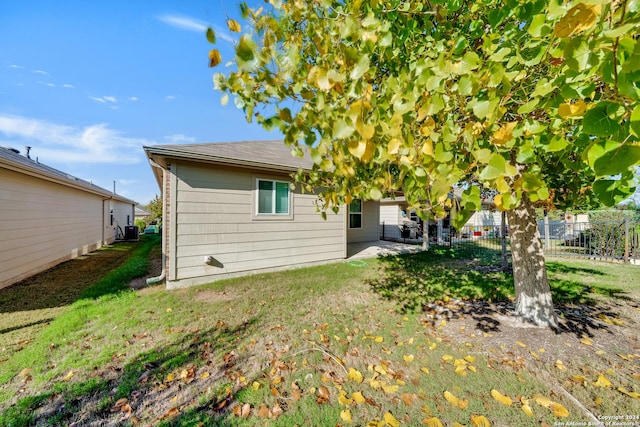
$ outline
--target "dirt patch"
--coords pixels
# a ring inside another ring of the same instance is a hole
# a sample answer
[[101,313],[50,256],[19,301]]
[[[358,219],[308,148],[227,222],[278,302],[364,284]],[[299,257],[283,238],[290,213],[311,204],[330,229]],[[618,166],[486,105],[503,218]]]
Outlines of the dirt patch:
[[136,243],[123,243],[109,246],[93,252],[65,262],[10,286],[0,289],[0,364],[8,359],[12,354],[21,350],[54,319],[65,310],[67,306],[77,300],[84,291],[107,273],[121,265],[128,257]]
[[198,302],[212,303],[224,301],[228,301],[237,298],[237,295],[234,294],[227,291],[202,290],[195,293],[194,300]]

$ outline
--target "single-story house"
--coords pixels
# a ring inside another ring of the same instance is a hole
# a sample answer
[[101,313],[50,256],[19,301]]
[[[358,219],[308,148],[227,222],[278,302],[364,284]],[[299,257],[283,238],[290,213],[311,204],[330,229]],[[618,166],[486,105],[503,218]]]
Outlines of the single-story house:
[[85,254],[112,242],[122,235],[126,226],[133,225],[135,202],[39,162],[13,148],[0,147],[0,289],[72,258]]
[[[380,201],[380,237],[385,240],[414,239],[418,237],[423,227],[422,220],[418,218],[415,210],[410,209],[409,205],[402,193],[398,193],[392,198],[385,198]],[[475,232],[485,232],[501,226],[501,213],[495,209],[493,202],[488,199],[481,200],[482,210],[473,213],[463,227],[462,231],[471,235]],[[450,225],[449,217],[439,220],[429,220],[428,224],[429,228],[428,234],[431,241],[442,242],[446,240]],[[455,194],[458,198],[460,190],[458,189]]]
[[347,258],[347,244],[357,242],[378,241],[379,202],[355,200],[336,214],[328,211],[326,221],[316,209],[317,195],[303,192],[299,186],[293,186],[291,176],[300,169],[311,170],[312,162],[309,157],[300,158],[292,156],[291,151],[282,141],[248,141],[228,143],[210,143],[148,146],[144,148],[162,193],[163,205],[163,272],[155,281],[166,279],[167,288],[171,288],[205,283],[229,277],[341,260]]

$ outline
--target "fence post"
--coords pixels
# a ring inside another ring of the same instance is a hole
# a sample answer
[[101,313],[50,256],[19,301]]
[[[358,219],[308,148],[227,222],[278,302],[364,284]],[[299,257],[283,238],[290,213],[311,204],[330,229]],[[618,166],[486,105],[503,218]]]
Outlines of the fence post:
[[502,265],[502,269],[505,270],[508,268],[507,250],[506,245],[506,211],[501,211],[501,246],[502,252],[501,257]]
[[624,262],[627,263],[629,262],[629,220],[628,216],[625,216],[625,241],[624,258]]
[[382,240],[385,240],[385,221],[383,221],[382,224]]
[[544,211],[544,224],[545,244],[545,249],[549,250],[551,246],[550,241],[550,233],[549,220],[546,208]]

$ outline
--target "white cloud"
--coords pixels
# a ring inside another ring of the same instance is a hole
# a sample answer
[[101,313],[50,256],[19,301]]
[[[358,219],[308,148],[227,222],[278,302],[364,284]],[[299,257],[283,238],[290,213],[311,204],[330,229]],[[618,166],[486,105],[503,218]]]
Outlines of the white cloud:
[[139,98],[135,96],[132,96],[127,99],[132,102],[136,102],[140,99]]
[[8,66],[8,68],[17,69],[23,69],[25,68],[21,66],[16,64],[12,64]]
[[172,95],[169,95],[165,97],[165,100],[168,101],[172,101],[176,99],[176,96]]
[[109,102],[116,103],[117,101],[117,99],[115,97],[111,96],[106,96],[102,98]]
[[1,142],[10,146],[18,146],[29,145],[34,147],[34,151],[43,163],[52,162],[72,163],[76,162],[89,163],[138,163],[144,158],[141,148],[144,145],[152,145],[156,142],[145,139],[128,137],[116,130],[109,128],[109,124],[101,123],[83,127],[63,125],[42,120],[25,117],[0,114],[0,133],[9,139]]
[[192,137],[180,134],[172,134],[174,135],[169,135],[164,137],[164,138],[167,142],[171,144],[190,143],[196,143],[197,139],[194,137]]
[[224,41],[232,45],[235,45],[236,41],[232,36],[230,32],[219,26],[214,25],[213,27],[212,27],[216,35],[216,38]]
[[167,14],[156,17],[157,19],[164,23],[176,28],[191,31],[199,32],[203,33],[207,30],[207,25],[202,21],[194,18],[178,15]]
[[44,75],[48,75],[49,73],[47,71],[41,70],[33,70],[33,73],[38,74]]
[[[117,98],[110,96],[97,97],[89,95],[89,99],[101,104],[113,103],[117,103]],[[118,107],[115,107],[111,106],[112,109],[116,109]]]
[[72,89],[76,88],[71,84],[63,84],[62,87]]

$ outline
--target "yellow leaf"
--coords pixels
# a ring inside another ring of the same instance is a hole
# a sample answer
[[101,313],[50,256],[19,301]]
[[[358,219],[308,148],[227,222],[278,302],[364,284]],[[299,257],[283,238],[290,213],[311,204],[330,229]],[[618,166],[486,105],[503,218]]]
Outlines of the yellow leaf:
[[579,100],[572,104],[570,103],[561,103],[558,109],[558,113],[562,118],[566,118],[581,117],[585,111],[587,106],[585,102],[581,100]]
[[385,393],[390,394],[396,393],[399,387],[398,385],[382,385],[382,388]]
[[169,374],[168,374],[166,379],[165,382],[171,382],[175,380],[175,375],[171,373]]
[[502,404],[507,406],[511,406],[513,402],[511,398],[502,394],[498,391],[492,388],[491,392],[491,396],[496,400]]
[[467,408],[469,404],[469,401],[466,399],[459,399],[457,404],[458,408],[462,409],[463,410]]
[[589,28],[595,24],[600,13],[601,9],[601,5],[586,5],[582,3],[579,3],[572,8],[558,21],[554,27],[554,34],[560,38],[569,37],[577,33]]
[[466,370],[467,370],[467,366],[465,365],[461,365],[457,366],[454,372],[459,375],[465,376],[467,375]]
[[256,391],[260,388],[261,384],[259,382],[255,381],[252,384],[251,388],[255,391]]
[[351,413],[349,409],[345,409],[340,412],[340,416],[343,421],[347,423],[351,423],[352,421]]
[[588,379],[584,376],[580,375],[573,375],[571,378],[575,381],[582,384],[586,384],[587,380]]
[[494,133],[491,139],[494,144],[499,145],[503,145],[509,141],[513,138],[513,132],[518,122],[508,122],[502,126],[496,131]]
[[62,380],[65,381],[69,381],[74,375],[74,373],[71,369]]
[[624,394],[637,399],[640,399],[640,393],[635,392],[631,392],[627,390],[628,389],[622,387],[618,387],[618,391]]
[[437,346],[437,344],[435,343],[431,343],[430,347],[429,345],[429,350],[434,350]]
[[547,408],[551,407],[551,406],[554,402],[552,401],[548,398],[539,394],[535,394],[534,396],[533,394],[533,399],[540,405]]
[[362,383],[363,379],[363,375],[357,370],[353,368],[349,368],[349,371],[347,375],[347,378],[358,383]]
[[451,393],[449,391],[445,391],[444,394],[445,399],[451,404],[455,406],[458,406],[459,399]]
[[387,425],[391,427],[399,427],[400,425],[399,421],[389,412],[386,412],[383,418],[386,424]]
[[474,363],[476,361],[476,357],[468,355],[464,357],[464,360],[470,363]]
[[521,408],[524,413],[530,416],[534,416],[534,414],[531,407],[527,404],[523,404]]
[[210,375],[210,373],[205,371],[206,372],[204,372],[200,375],[200,379],[205,379],[209,377]]
[[212,49],[209,53],[209,58],[210,62],[209,63],[209,67],[214,67],[221,63],[221,56],[220,52],[216,49]]
[[403,356],[403,360],[406,362],[412,362],[414,359],[414,355],[410,354],[412,355],[407,355]]
[[414,394],[403,393],[401,396],[401,399],[406,406],[411,406],[413,405],[413,401],[415,400],[417,396]]
[[430,427],[443,427],[443,425],[441,421],[436,417],[430,417],[422,420],[422,424],[427,426]]
[[338,400],[339,403],[344,406],[350,406],[353,402],[350,398],[346,397],[346,392],[343,390],[341,390]]
[[450,355],[446,354],[442,356],[442,360],[446,362],[453,360],[453,357]]
[[599,387],[611,387],[612,384],[611,383],[604,375],[600,374],[597,380],[597,381],[594,382],[593,385]]
[[528,347],[526,345],[526,344],[520,341],[516,341],[516,344],[521,347],[524,348]]
[[423,373],[428,374],[430,373],[429,369],[425,367],[421,367],[420,369]]
[[359,392],[353,392],[351,398],[358,404],[362,404],[362,403],[366,402],[366,400],[361,392],[357,391]]
[[230,31],[235,32],[239,32],[241,31],[241,27],[239,23],[236,20],[232,19],[227,19],[226,23]]
[[400,139],[396,138],[394,138],[389,141],[387,148],[387,151],[389,155],[393,155],[397,154],[402,143]]
[[561,404],[553,402],[551,406],[551,409],[555,417],[568,417],[569,413],[567,409],[563,406]]
[[476,367],[472,365],[470,365],[466,368],[469,368],[467,369],[475,373],[476,371]]
[[473,427],[490,427],[490,423],[486,417],[482,415],[472,415],[470,420]]
[[589,338],[587,337],[585,337],[581,339],[580,342],[581,343],[588,346],[592,346],[593,344],[592,340]]
[[380,336],[376,337],[373,340],[376,342],[382,342],[384,341],[384,337],[378,337]]
[[555,364],[555,367],[560,370],[563,371],[567,370],[567,369],[563,362],[559,359],[558,359]]

